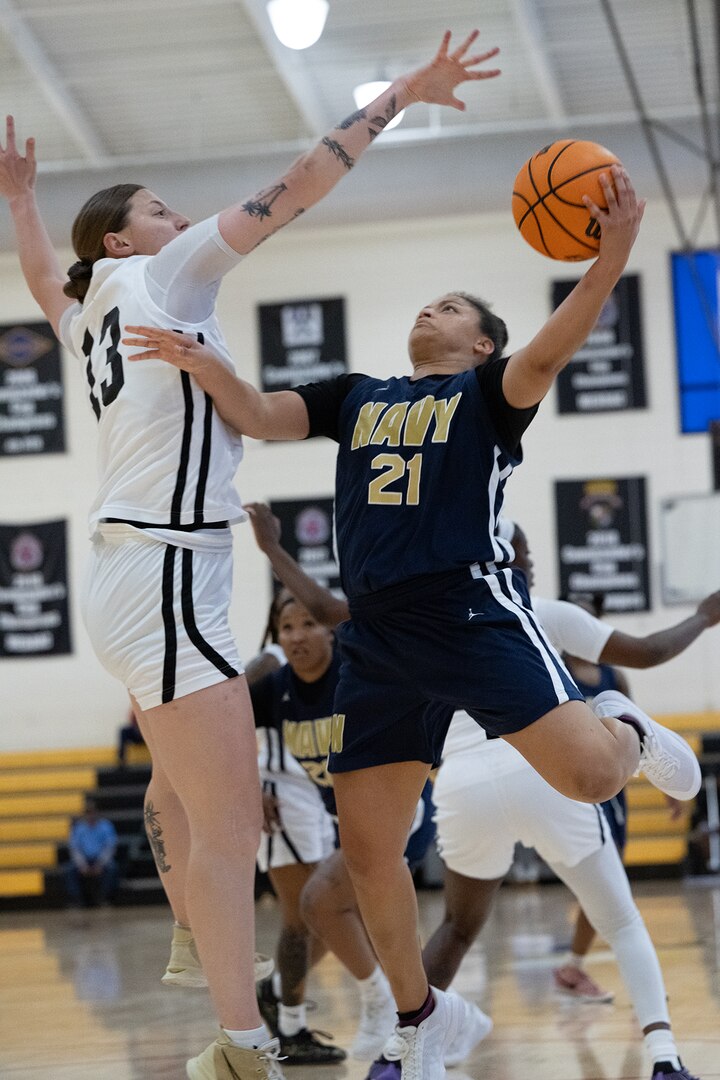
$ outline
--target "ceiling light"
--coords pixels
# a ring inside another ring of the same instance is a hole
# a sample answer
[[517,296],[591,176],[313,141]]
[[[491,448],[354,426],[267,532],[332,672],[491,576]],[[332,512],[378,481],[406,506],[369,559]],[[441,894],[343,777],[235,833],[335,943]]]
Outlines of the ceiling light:
[[268,0],[267,10],[274,32],[282,44],[291,49],[300,50],[308,48],[317,42],[323,31],[329,8],[328,0]]
[[[354,97],[357,108],[361,109],[372,102],[385,90],[392,84],[388,81],[384,80],[364,83],[357,85],[353,92]],[[387,124],[384,130],[389,130],[397,125],[402,121],[405,110],[403,109]]]

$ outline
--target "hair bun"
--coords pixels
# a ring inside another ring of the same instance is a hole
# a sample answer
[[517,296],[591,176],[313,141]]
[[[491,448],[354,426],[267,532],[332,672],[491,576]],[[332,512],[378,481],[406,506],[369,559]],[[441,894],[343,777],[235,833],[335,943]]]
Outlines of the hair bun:
[[89,286],[92,277],[93,265],[89,260],[84,259],[80,259],[70,266],[67,271],[68,280],[63,287],[63,292],[68,296],[82,302]]

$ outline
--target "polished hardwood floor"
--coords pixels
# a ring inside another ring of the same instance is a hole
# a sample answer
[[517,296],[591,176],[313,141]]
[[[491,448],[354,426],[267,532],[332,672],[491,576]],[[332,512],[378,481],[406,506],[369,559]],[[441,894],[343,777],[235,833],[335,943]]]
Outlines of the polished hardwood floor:
[[[205,991],[165,990],[158,981],[167,960],[170,923],[166,908],[103,909],[89,913],[84,926],[65,912],[0,914],[0,1079],[18,1080],[183,1080],[185,1059],[201,1049],[213,1038],[213,1019]],[[591,975],[617,993],[614,1005],[585,1005],[557,997],[552,986],[553,947],[568,940],[573,901],[560,885],[503,888],[490,923],[466,960],[454,985],[494,1016],[495,1030],[463,1066],[448,1073],[458,1080],[648,1080],[650,1072],[635,1019],[611,955],[602,947],[591,955]],[[687,1066],[703,1080],[720,1079],[720,881],[714,885],[642,884],[636,888],[637,899],[655,941],[666,980],[676,1035]],[[333,958],[326,958],[311,978],[310,996],[318,1003],[312,1025],[333,1032],[338,1044],[350,1042],[359,1001],[352,982]],[[368,1067],[350,1061],[340,1067],[286,1068],[288,1080],[362,1080]],[[266,896],[258,905],[258,948],[272,952],[277,925],[275,903]],[[423,932],[427,934],[441,917],[441,894],[420,893]]]

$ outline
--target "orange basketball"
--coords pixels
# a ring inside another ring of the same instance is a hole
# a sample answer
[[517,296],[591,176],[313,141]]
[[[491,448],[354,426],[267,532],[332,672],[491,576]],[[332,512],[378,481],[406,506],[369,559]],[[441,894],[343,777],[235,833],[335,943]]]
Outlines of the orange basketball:
[[582,196],[587,195],[603,209],[606,205],[599,179],[600,172],[608,173],[611,166],[619,163],[617,157],[604,147],[593,142],[567,139],[555,142],[534,154],[519,171],[515,179],[512,198],[513,216],[522,236],[535,250],[553,259],[567,261],[580,261],[593,258],[599,250],[600,227],[583,203]]

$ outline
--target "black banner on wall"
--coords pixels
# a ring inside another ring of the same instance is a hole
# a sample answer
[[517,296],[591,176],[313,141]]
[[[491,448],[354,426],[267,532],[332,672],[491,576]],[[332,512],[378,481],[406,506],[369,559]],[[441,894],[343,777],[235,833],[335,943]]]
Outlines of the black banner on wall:
[[333,498],[308,499],[272,501],[271,509],[281,522],[283,547],[299,564],[306,573],[322,585],[339,594],[340,588],[339,570],[335,559],[333,539]]
[[573,599],[603,594],[606,613],[650,610],[649,561],[645,477],[614,479],[562,480],[555,483],[560,593]]
[[263,391],[275,391],[288,389],[301,384],[335,377],[347,371],[347,358],[345,334],[344,299],[331,299],[298,301],[268,305],[258,305],[261,357],[261,383]]
[[66,542],[66,522],[61,520],[28,525],[0,525],[0,658],[15,658],[67,654],[72,651],[69,623]]
[[[637,275],[629,275],[621,278],[605,304],[596,324],[584,345],[557,378],[558,413],[593,413],[645,408],[646,401],[639,279]],[[552,285],[552,308],[557,308],[576,285],[576,281],[555,281]]]
[[0,455],[15,455],[65,452],[65,441],[63,410],[63,388],[59,345],[49,324],[44,322],[22,325],[0,326]]

